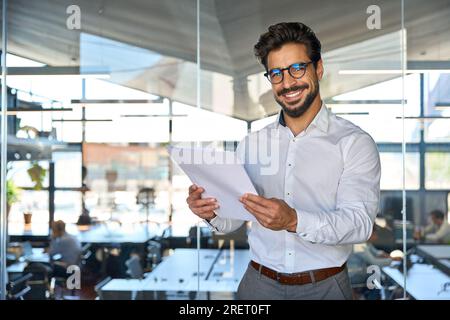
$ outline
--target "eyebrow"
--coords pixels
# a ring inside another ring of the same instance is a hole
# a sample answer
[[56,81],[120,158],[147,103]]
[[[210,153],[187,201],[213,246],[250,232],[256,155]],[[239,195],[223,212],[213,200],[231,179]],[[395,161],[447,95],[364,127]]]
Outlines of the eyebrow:
[[[302,62],[295,62],[291,64],[284,68],[287,68],[295,64],[307,64],[307,62],[306,62],[300,61]],[[276,69],[285,69],[282,67],[276,67],[268,69],[268,73],[269,72]]]

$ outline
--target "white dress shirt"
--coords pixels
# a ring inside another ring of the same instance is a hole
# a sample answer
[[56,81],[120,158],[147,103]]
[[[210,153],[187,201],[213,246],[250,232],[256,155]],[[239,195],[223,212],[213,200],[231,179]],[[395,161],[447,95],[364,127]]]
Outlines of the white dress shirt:
[[[308,127],[295,137],[286,125],[281,111],[276,121],[257,132],[250,133],[238,146],[236,152],[244,163],[245,168],[259,195],[264,197],[282,199],[290,206],[296,210],[298,220],[296,232],[270,230],[257,223],[252,223],[248,238],[251,259],[265,266],[280,272],[291,273],[340,266],[345,263],[352,251],[352,244],[364,242],[370,237],[374,220],[379,208],[380,186],[380,163],[378,150],[372,138],[360,128],[348,121],[334,115],[323,104],[319,112]],[[209,223],[216,231],[227,233],[237,229],[244,222],[215,216]],[[258,145],[258,160],[251,152]]]
[[434,225],[428,226],[425,230],[425,242],[428,243],[441,243],[450,244],[450,225],[445,221],[444,221],[441,226]]

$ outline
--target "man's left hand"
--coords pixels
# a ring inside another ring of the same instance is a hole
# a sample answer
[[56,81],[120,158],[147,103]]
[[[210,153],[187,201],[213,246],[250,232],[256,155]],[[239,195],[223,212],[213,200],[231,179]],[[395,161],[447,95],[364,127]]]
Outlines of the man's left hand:
[[239,199],[244,205],[245,209],[255,216],[258,222],[265,227],[272,230],[286,230],[292,232],[296,232],[297,226],[297,215],[295,209],[291,208],[285,201],[274,198],[269,199],[253,194],[245,194]]

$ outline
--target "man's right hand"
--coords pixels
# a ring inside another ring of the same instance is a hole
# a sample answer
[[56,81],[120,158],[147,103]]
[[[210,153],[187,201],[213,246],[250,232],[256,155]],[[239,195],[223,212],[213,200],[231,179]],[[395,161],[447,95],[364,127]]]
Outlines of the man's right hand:
[[214,212],[219,206],[215,198],[206,198],[202,199],[202,194],[205,190],[201,187],[194,185],[189,186],[189,195],[186,200],[187,203],[192,212],[198,216],[203,219],[210,220],[217,216]]

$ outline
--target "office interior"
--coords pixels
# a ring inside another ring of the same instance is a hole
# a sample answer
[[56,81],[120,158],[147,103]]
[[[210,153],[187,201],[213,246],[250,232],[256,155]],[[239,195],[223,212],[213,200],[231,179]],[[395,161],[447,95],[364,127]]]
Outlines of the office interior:
[[[6,167],[1,196],[7,200],[2,212],[2,280],[2,298],[13,300],[84,300],[235,299],[239,282],[249,263],[247,235],[250,223],[233,233],[224,235],[212,232],[204,222],[191,213],[186,203],[190,180],[169,158],[167,146],[200,146],[232,151],[245,136],[275,121],[279,108],[273,98],[271,87],[253,54],[253,45],[269,25],[282,21],[300,21],[313,28],[321,42],[325,73],[320,89],[323,100],[332,112],[355,123],[372,136],[379,150],[382,170],[380,210],[376,219],[377,236],[371,245],[390,262],[379,264],[380,274],[372,287],[368,288],[369,264],[359,253],[357,244],[347,264],[356,300],[427,299],[450,299],[450,238],[431,240],[419,235],[431,221],[430,212],[437,210],[444,214],[444,224],[449,224],[450,183],[450,1],[350,0],[345,1],[267,0],[140,0],[118,1],[82,0],[3,0],[2,19],[2,49],[5,74],[2,78],[2,118],[6,119],[6,135],[2,129],[1,144]],[[53,222],[62,220],[65,228],[81,244],[75,272],[57,275],[51,270],[60,257],[49,252]],[[372,16],[374,3],[380,10],[380,25]]]

